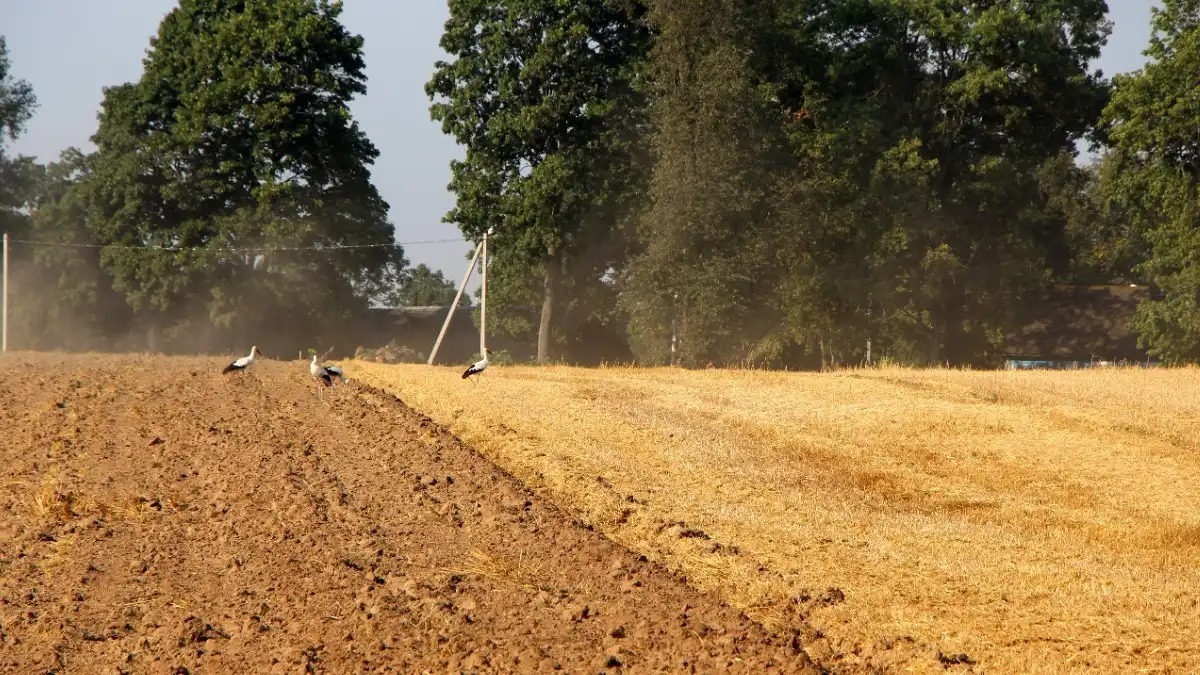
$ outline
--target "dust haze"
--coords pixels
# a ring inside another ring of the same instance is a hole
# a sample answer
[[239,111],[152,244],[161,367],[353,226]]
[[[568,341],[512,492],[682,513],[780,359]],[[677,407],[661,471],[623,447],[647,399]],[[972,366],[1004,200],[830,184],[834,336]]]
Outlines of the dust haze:
[[[272,302],[272,294],[260,278],[221,288],[240,298],[237,317],[225,328],[212,320],[207,302],[178,303],[180,308],[154,315],[134,311],[122,294],[112,289],[112,278],[101,268],[92,264],[46,262],[36,259],[31,245],[14,243],[10,249],[8,346],[10,351],[39,351],[145,353],[176,355],[244,355],[253,344],[275,359],[306,358],[310,347],[335,359],[352,357],[358,347],[377,347],[399,337],[386,311],[362,309],[347,310],[346,315],[314,319],[296,310],[302,305]],[[308,288],[320,275],[288,269],[289,284]],[[412,338],[412,347],[427,352],[433,340]]]

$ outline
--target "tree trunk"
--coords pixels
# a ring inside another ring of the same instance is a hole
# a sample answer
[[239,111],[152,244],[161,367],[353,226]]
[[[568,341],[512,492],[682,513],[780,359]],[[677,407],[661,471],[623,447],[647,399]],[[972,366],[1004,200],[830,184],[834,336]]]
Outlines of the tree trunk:
[[930,332],[929,346],[927,352],[928,367],[936,367],[942,359],[942,347],[944,343],[944,338],[945,330],[944,323],[939,316],[934,319]]
[[547,252],[544,271],[544,293],[538,334],[537,355],[537,361],[540,365],[548,362],[552,327],[553,310],[561,269],[561,264],[555,248],[551,247]]
[[688,345],[687,341],[688,333],[688,320],[687,307],[685,304],[681,310],[681,315],[677,343],[677,352],[673,355],[674,359],[673,366],[678,366],[687,362],[685,359],[685,349]]

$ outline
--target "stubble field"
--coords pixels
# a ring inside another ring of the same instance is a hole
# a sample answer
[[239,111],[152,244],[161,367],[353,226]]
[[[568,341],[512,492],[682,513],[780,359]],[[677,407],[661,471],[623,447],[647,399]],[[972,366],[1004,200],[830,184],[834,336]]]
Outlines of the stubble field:
[[1197,672],[1200,664],[1200,369],[1074,371],[1070,372],[983,372],[889,369],[810,374],[756,372],[492,367],[476,387],[459,379],[457,369],[350,363],[352,376],[395,393],[524,481],[625,545],[685,575],[690,583],[741,608],[776,632],[800,631],[807,652],[824,668],[935,672],[948,668],[992,672]]

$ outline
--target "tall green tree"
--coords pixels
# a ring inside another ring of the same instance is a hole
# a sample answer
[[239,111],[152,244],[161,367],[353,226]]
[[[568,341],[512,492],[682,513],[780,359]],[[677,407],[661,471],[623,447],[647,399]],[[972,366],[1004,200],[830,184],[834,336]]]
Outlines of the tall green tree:
[[644,360],[663,361],[672,339],[684,363],[737,362],[807,366],[861,361],[870,341],[875,353],[911,363],[983,363],[995,358],[1005,328],[1020,319],[1021,300],[1067,263],[1066,215],[1054,209],[1039,177],[1093,129],[1108,92],[1103,78],[1088,68],[1108,34],[1104,0],[1061,0],[1043,3],[999,3],[981,0],[766,0],[654,1],[651,16],[658,33],[651,60],[655,160],[650,207],[639,231],[640,253],[626,278],[625,298],[635,350]]
[[759,291],[768,252],[763,246],[762,231],[770,227],[770,172],[779,116],[768,107],[770,92],[753,71],[749,56],[756,32],[739,3],[732,0],[655,0],[649,18],[657,34],[648,71],[651,83],[654,163],[650,181],[649,204],[638,224],[639,252],[624,278],[623,301],[630,318],[630,340],[640,360],[663,363],[674,354],[683,364],[730,361],[745,353],[764,317],[750,315],[761,310]]
[[1052,265],[1056,280],[1077,284],[1137,283],[1144,280],[1144,273],[1139,269],[1149,255],[1148,246],[1142,231],[1133,225],[1126,209],[1107,188],[1119,180],[1121,169],[1116,155],[1107,153],[1088,164],[1080,165],[1073,154],[1064,154],[1046,163],[1039,172],[1037,178],[1045,203],[1046,217],[1062,224],[1061,241],[1054,247]]
[[1105,80],[1087,64],[1098,55],[1109,31],[1104,0],[1064,0],[1040,3],[1000,3],[978,0],[890,0],[885,2],[813,0],[797,3],[773,3],[771,45],[790,56],[757,60],[766,80],[776,83],[796,164],[795,184],[777,210],[785,216],[778,230],[808,249],[785,264],[779,305],[792,318],[787,324],[797,342],[816,340],[843,361],[860,361],[869,337],[876,353],[912,363],[987,363],[996,359],[1005,329],[1020,320],[1024,297],[1051,278],[1065,223],[1051,212],[1037,178],[1045,164],[1074,153],[1074,144],[1092,131],[1108,94]]
[[1103,115],[1116,169],[1105,181],[1104,189],[1111,199],[1123,207],[1127,218],[1150,245],[1150,256],[1140,269],[1162,290],[1163,298],[1141,304],[1134,321],[1141,343],[1151,354],[1170,362],[1193,362],[1200,359],[1200,208],[1200,139],[1195,132],[1200,124],[1200,101],[1197,97],[1196,73],[1200,71],[1200,0],[1164,0],[1162,7],[1153,9],[1151,41],[1146,53],[1151,61],[1140,71],[1116,78],[1111,102]]
[[555,326],[571,325],[555,318],[565,312],[577,325],[612,311],[580,303],[588,297],[612,301],[613,293],[605,290],[607,272],[623,258],[619,224],[628,210],[636,184],[632,157],[643,108],[634,84],[649,43],[649,31],[641,20],[641,4],[630,0],[452,0],[441,44],[452,60],[439,62],[426,90],[433,100],[432,117],[467,150],[465,160],[453,162],[450,188],[457,196],[456,206],[445,218],[477,241],[490,226],[498,228],[490,250],[494,262],[489,279],[489,302],[501,325],[516,333],[533,327],[510,311],[525,305],[540,304],[540,318],[536,329],[539,362],[549,358]]
[[31,209],[29,237],[40,242],[54,242],[24,248],[13,300],[13,326],[21,335],[21,348],[87,350],[118,348],[126,333],[131,312],[121,296],[113,288],[113,279],[101,268],[99,249],[89,227],[89,210],[81,186],[89,174],[91,158],[75,148],[67,148],[58,160],[40,168]]
[[31,87],[27,81],[15,79],[11,74],[11,62],[4,37],[0,35],[0,230],[14,236],[23,234],[28,225],[25,209],[31,196],[36,170],[32,159],[25,157],[12,158],[7,155],[6,146],[20,135],[35,109],[38,102]]
[[[325,0],[185,0],[164,18],[146,56],[140,81],[106,89],[95,144],[99,147],[86,184],[94,232],[104,243],[161,247],[168,250],[105,249],[102,261],[121,293],[150,326],[194,335],[196,322],[221,329],[236,325],[235,337],[243,341],[254,327],[308,329],[362,308],[400,282],[405,258],[393,241],[386,205],[371,182],[369,168],[379,153],[350,116],[348,101],[366,91],[361,37],[349,33],[339,20],[342,3]],[[330,250],[278,250],[322,246]]]
[[[457,290],[453,282],[447,279],[440,270],[434,270],[422,263],[413,268],[408,277],[402,285],[395,299],[396,303],[406,306],[431,306],[438,305],[447,306],[453,303]],[[459,305],[470,306],[471,302],[469,295],[465,293],[461,297]]]

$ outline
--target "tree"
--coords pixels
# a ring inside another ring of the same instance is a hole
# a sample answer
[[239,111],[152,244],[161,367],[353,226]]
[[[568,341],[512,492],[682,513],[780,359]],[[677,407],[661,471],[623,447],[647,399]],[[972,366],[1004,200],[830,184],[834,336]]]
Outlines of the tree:
[[[562,294],[569,287],[573,298],[612,298],[601,291],[610,268],[620,263],[622,247],[618,225],[630,202],[635,172],[631,170],[635,135],[643,108],[634,86],[638,66],[649,44],[649,32],[641,21],[640,3],[624,0],[584,0],[568,3],[551,0],[455,0],[440,43],[453,61],[440,61],[426,89],[433,101],[431,116],[467,150],[465,160],[453,162],[451,188],[458,200],[446,219],[477,241],[490,226],[498,229],[491,251],[495,266],[489,279],[489,300],[498,315],[540,299],[541,311],[537,329],[538,359],[543,363],[549,356],[556,314],[569,305]],[[498,326],[515,333],[525,326],[519,318]],[[579,315],[594,316],[605,314],[591,307]]]
[[126,332],[131,312],[120,295],[113,290],[113,279],[101,269],[99,251],[89,228],[89,212],[80,187],[90,172],[90,157],[75,148],[67,148],[56,161],[40,169],[31,208],[29,234],[32,239],[64,245],[39,245],[27,249],[16,272],[13,314],[14,329],[20,332],[22,348],[90,350],[115,348]]
[[994,359],[1005,329],[1019,320],[1023,299],[1068,263],[1065,211],[1050,206],[1042,168],[1073,154],[1074,143],[1093,130],[1108,91],[1101,76],[1087,69],[1108,34],[1103,0],[1015,4],[965,0],[766,0],[655,1],[650,18],[658,33],[650,65],[654,158],[650,205],[639,229],[639,255],[627,271],[623,296],[636,353],[645,360],[664,361],[673,339],[681,361],[811,366],[861,361],[869,339],[875,351],[909,363],[986,363]]
[[1200,196],[1200,141],[1195,132],[1200,120],[1200,100],[1196,95],[1196,74],[1200,69],[1200,0],[1164,0],[1161,9],[1153,9],[1151,41],[1146,53],[1151,61],[1140,71],[1115,78],[1113,96],[1103,116],[1115,169],[1104,181],[1104,190],[1111,200],[1120,205],[1134,228],[1149,242],[1150,255],[1140,269],[1161,291],[1164,297],[1141,304],[1133,322],[1141,344],[1153,355],[1170,362],[1193,362],[1200,359],[1200,265],[1196,259],[1200,248],[1200,215],[1196,209]]
[[14,140],[22,133],[25,124],[31,117],[38,103],[32,89],[27,81],[14,79],[10,74],[11,64],[4,37],[0,35],[0,230],[19,237],[27,226],[27,216],[22,212],[28,203],[36,171],[32,159],[24,157],[10,158],[5,151],[6,142]]
[[[396,301],[399,305],[408,306],[447,306],[453,303],[457,290],[453,282],[446,279],[440,270],[435,271],[422,263],[413,268],[408,277],[400,288]],[[462,306],[470,306],[471,302],[468,294],[464,293],[458,303]]]
[[868,338],[894,359],[914,363],[989,363],[995,360],[1004,331],[1020,320],[1024,298],[1051,279],[1055,247],[1061,246],[1063,222],[1050,211],[1037,177],[1046,163],[1074,153],[1074,144],[1092,131],[1108,92],[1103,77],[1087,68],[1108,36],[1104,0],[1066,0],[1042,3],[910,0],[884,2],[812,0],[800,3],[778,2],[764,10],[772,17],[771,53],[756,61],[766,80],[775,84],[796,164],[793,184],[777,207],[781,240],[804,241],[806,250],[783,263],[777,304],[788,316],[792,334],[780,338],[818,344],[840,360],[859,361]]
[[184,0],[162,22],[145,60],[140,81],[106,89],[95,144],[99,147],[86,186],[94,233],[104,243],[158,247],[166,250],[106,248],[101,260],[125,298],[152,329],[167,328],[182,340],[208,325],[219,332],[232,326],[240,343],[254,327],[308,331],[363,307],[400,282],[405,261],[386,219],[387,206],[370,181],[369,167],[379,153],[351,118],[347,103],[366,89],[361,37],[350,34],[339,21],[342,3],[325,0]]
[[639,252],[624,277],[623,304],[630,315],[630,336],[636,356],[647,362],[666,362],[673,347],[684,364],[736,361],[746,351],[760,321],[749,321],[751,312],[760,306],[758,292],[767,252],[760,244],[768,225],[771,157],[779,142],[770,134],[774,116],[767,106],[769,93],[753,71],[748,57],[754,34],[737,2],[726,0],[656,0],[649,17],[657,35],[648,71],[651,83],[654,163],[650,184],[650,203],[638,225]]
[[1109,153],[1086,165],[1079,165],[1072,154],[1064,154],[1047,162],[1038,173],[1038,183],[1045,201],[1047,217],[1062,224],[1061,239],[1053,246],[1051,263],[1056,279],[1076,284],[1103,284],[1139,282],[1145,280],[1138,267],[1146,261],[1148,250],[1143,233],[1132,225],[1126,209],[1108,192],[1108,187],[1118,181],[1120,168],[1116,155]]

